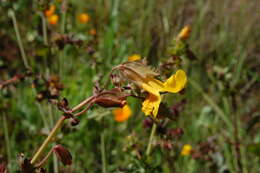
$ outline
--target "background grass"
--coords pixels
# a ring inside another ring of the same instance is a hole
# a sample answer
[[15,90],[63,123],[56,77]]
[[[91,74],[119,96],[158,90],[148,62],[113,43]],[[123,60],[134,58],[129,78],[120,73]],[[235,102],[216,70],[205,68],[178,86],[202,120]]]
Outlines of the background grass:
[[[72,128],[66,124],[56,141],[68,147],[73,157],[73,165],[66,168],[56,161],[49,161],[46,167],[49,172],[162,172],[260,172],[259,164],[260,138],[258,131],[259,127],[259,71],[260,59],[259,54],[260,38],[260,1],[230,0],[174,0],[123,0],[105,0],[75,1],[69,0],[61,2],[55,1],[49,1],[57,6],[56,11],[60,18],[58,24],[54,26],[47,25],[48,46],[44,45],[42,19],[40,14],[47,2],[22,0],[23,1],[0,1],[0,38],[1,42],[0,63],[1,81],[7,80],[16,74],[25,72],[12,21],[9,15],[11,9],[15,12],[22,41],[28,61],[34,71],[44,74],[47,78],[51,75],[58,75],[65,87],[61,95],[69,100],[70,105],[75,105],[92,94],[92,90],[95,81],[99,80],[102,86],[107,82],[109,73],[112,67],[127,60],[128,55],[137,53],[147,58],[149,65],[157,67],[168,58],[167,50],[173,39],[184,25],[190,24],[192,31],[191,36],[188,41],[190,48],[195,54],[197,58],[192,60],[187,57],[183,59],[182,65],[190,79],[184,95],[167,95],[164,100],[170,106],[175,104],[182,99],[186,99],[187,103],[176,121],[171,121],[168,128],[181,127],[184,132],[183,138],[173,141],[174,147],[170,150],[158,146],[154,146],[150,161],[147,163],[133,155],[134,150],[124,150],[131,142],[136,143],[141,153],[145,152],[151,129],[145,129],[142,122],[145,118],[140,110],[141,102],[134,99],[129,99],[129,103],[135,114],[125,123],[115,123],[110,109],[95,107],[85,115],[81,117],[79,126]],[[17,169],[16,159],[17,153],[24,153],[30,158],[46,136],[42,132],[52,128],[60,113],[56,108],[46,101],[38,103],[35,99],[37,91],[31,88],[32,80],[29,78],[20,83],[1,90],[0,103],[1,114],[0,143],[0,161],[7,163],[12,173]],[[180,155],[182,145],[191,144],[196,151],[203,142],[210,142],[215,148],[214,152],[210,154],[211,160],[196,159],[190,156],[185,157]],[[61,51],[49,43],[55,38],[54,33],[74,34],[74,38],[83,40],[82,46],[66,45]],[[82,12],[90,14],[90,21],[86,24],[80,24],[77,20],[77,15]],[[94,27],[97,31],[97,36],[91,36],[88,31]],[[67,3],[67,12],[62,11],[61,5]],[[87,53],[90,48],[95,50],[93,54]],[[157,136],[156,140],[160,142],[161,138]],[[102,149],[104,149],[102,162]]]

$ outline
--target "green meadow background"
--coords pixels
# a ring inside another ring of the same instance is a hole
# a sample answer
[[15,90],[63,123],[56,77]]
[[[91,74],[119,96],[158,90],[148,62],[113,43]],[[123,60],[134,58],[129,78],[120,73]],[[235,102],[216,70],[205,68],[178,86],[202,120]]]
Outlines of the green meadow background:
[[[59,98],[66,97],[72,107],[91,95],[95,81],[99,80],[101,88],[107,84],[112,67],[126,61],[128,56],[135,54],[139,54],[147,59],[149,65],[157,68],[168,59],[167,51],[172,41],[184,26],[189,25],[192,31],[187,43],[196,58],[182,57],[181,67],[187,72],[188,82],[184,94],[168,94],[163,100],[170,107],[185,99],[186,103],[180,111],[178,117],[167,124],[167,128],[181,128],[184,133],[182,137],[171,141],[173,148],[168,148],[163,145],[164,137],[157,132],[152,147],[152,152],[149,158],[145,160],[144,155],[152,128],[145,128],[143,122],[146,118],[141,111],[141,102],[133,98],[127,100],[134,114],[125,123],[119,123],[114,120],[111,108],[107,109],[96,106],[79,118],[80,122],[78,126],[73,127],[66,123],[59,133],[55,141],[69,149],[73,157],[73,165],[64,167],[54,156],[47,163],[45,167],[49,173],[58,172],[70,173],[78,172],[101,173],[198,173],[202,172],[223,173],[255,173],[260,172],[260,135],[259,131],[260,113],[260,76],[260,1],[256,0],[89,0],[85,1],[67,0],[60,1],[0,0],[0,81],[8,80],[17,74],[24,74],[26,70],[22,60],[23,56],[18,46],[22,44],[27,61],[32,70],[48,78],[53,75],[59,76],[60,81],[64,86]],[[9,172],[18,172],[17,155],[23,153],[30,158],[46,137],[47,133],[54,125],[61,113],[58,109],[46,100],[39,102],[35,99],[39,90],[32,87],[33,79],[29,77],[22,81],[4,88],[0,89],[0,163],[8,164]],[[66,34],[82,41],[81,45],[67,44],[61,50],[51,43],[56,40],[59,34]],[[43,11],[50,4],[54,4],[60,21],[55,25],[51,25],[44,21]],[[193,155],[185,156],[180,154],[182,147],[185,143],[191,145],[194,151],[200,151],[198,156]],[[84,24],[79,23],[77,16],[81,13],[87,13],[90,17],[89,23]],[[94,37],[90,33],[90,29],[96,29],[97,33]],[[17,37],[16,28],[20,33],[20,38]],[[44,39],[44,27],[47,31]],[[107,88],[113,88],[110,83]],[[136,153],[141,154],[139,158]]]

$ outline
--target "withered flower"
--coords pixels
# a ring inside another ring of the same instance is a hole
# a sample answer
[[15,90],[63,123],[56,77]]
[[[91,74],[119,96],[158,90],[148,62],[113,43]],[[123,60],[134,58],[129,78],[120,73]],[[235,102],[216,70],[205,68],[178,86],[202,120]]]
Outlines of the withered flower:
[[118,88],[114,88],[111,90],[104,90],[97,94],[97,95],[93,101],[95,103],[99,105],[99,106],[106,107],[122,107],[126,105],[126,98],[130,95],[125,93],[124,93]]
[[35,173],[36,168],[30,163],[30,159],[26,158],[25,158],[23,153],[22,153],[18,155],[18,160],[19,166],[21,170],[22,173]]
[[4,164],[0,164],[0,173],[7,173],[6,165]]
[[72,157],[70,153],[66,148],[59,144],[57,145],[53,148],[53,150],[54,152],[58,158],[63,164],[64,166],[69,165],[73,164],[72,163]]

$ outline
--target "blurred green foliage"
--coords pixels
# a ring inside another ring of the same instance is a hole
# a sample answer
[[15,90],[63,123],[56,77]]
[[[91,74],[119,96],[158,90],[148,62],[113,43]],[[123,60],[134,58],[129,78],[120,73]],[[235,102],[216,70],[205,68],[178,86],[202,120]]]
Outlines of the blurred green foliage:
[[[62,0],[58,1],[0,0],[0,80],[5,81],[17,74],[24,74],[26,70],[23,63],[12,20],[8,14],[12,9],[15,14],[23,46],[32,71],[43,74],[47,80],[51,76],[56,75],[64,86],[60,96],[67,98],[71,106],[75,105],[87,97],[91,96],[95,81],[99,81],[101,86],[105,86],[109,81],[109,74],[113,66],[126,61],[128,56],[136,53],[146,57],[148,64],[157,68],[169,59],[169,54],[182,54],[179,64],[187,73],[189,80],[187,87],[183,95],[165,95],[164,100],[168,107],[172,107],[185,98],[186,103],[176,119],[168,123],[167,128],[182,128],[185,134],[179,139],[171,140],[172,148],[166,147],[167,142],[158,130],[151,154],[148,158],[144,155],[151,129],[143,127],[143,122],[146,118],[141,111],[141,101],[131,98],[127,101],[135,114],[125,123],[118,123],[114,121],[111,109],[106,109],[95,106],[80,118],[80,124],[74,128],[65,124],[55,141],[69,148],[73,158],[73,163],[71,167],[64,167],[54,158],[47,162],[47,172],[97,172],[130,173],[215,172],[259,172],[259,148],[260,136],[258,132],[259,124],[260,105],[259,76],[260,59],[259,54],[260,38],[260,1],[230,0],[174,0],[94,0],[84,1]],[[33,82],[31,78],[26,78],[22,81],[1,89],[0,102],[0,162],[8,163],[8,169],[13,173],[17,168],[16,157],[18,153],[23,153],[30,158],[42,142],[61,114],[57,108],[45,100],[39,103],[36,99],[39,90],[30,86]],[[170,45],[175,44],[173,40],[181,29],[188,24],[192,29],[191,35],[188,41],[188,49],[194,53],[194,58],[184,52],[178,52]],[[53,25],[48,24],[42,12],[47,8],[49,4],[54,4],[59,18],[58,24]],[[189,144],[193,147],[195,154],[183,157],[180,153],[184,144]],[[78,23],[77,16],[81,13],[87,13],[90,17],[90,21],[85,24]],[[65,43],[66,39],[71,40],[71,44],[58,45],[56,41],[63,40],[61,44]],[[90,29],[96,29],[97,35],[90,35]],[[166,73],[174,74],[176,67]],[[214,147],[210,152],[205,149]],[[43,41],[46,35],[47,44]],[[113,86],[109,83],[108,88]]]

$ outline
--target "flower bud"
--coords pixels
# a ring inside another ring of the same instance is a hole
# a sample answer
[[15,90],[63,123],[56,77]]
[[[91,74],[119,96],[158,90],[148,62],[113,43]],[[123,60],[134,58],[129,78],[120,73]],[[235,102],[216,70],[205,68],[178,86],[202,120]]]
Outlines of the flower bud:
[[180,32],[177,37],[177,39],[182,40],[187,40],[189,38],[191,30],[190,26],[185,26]]

